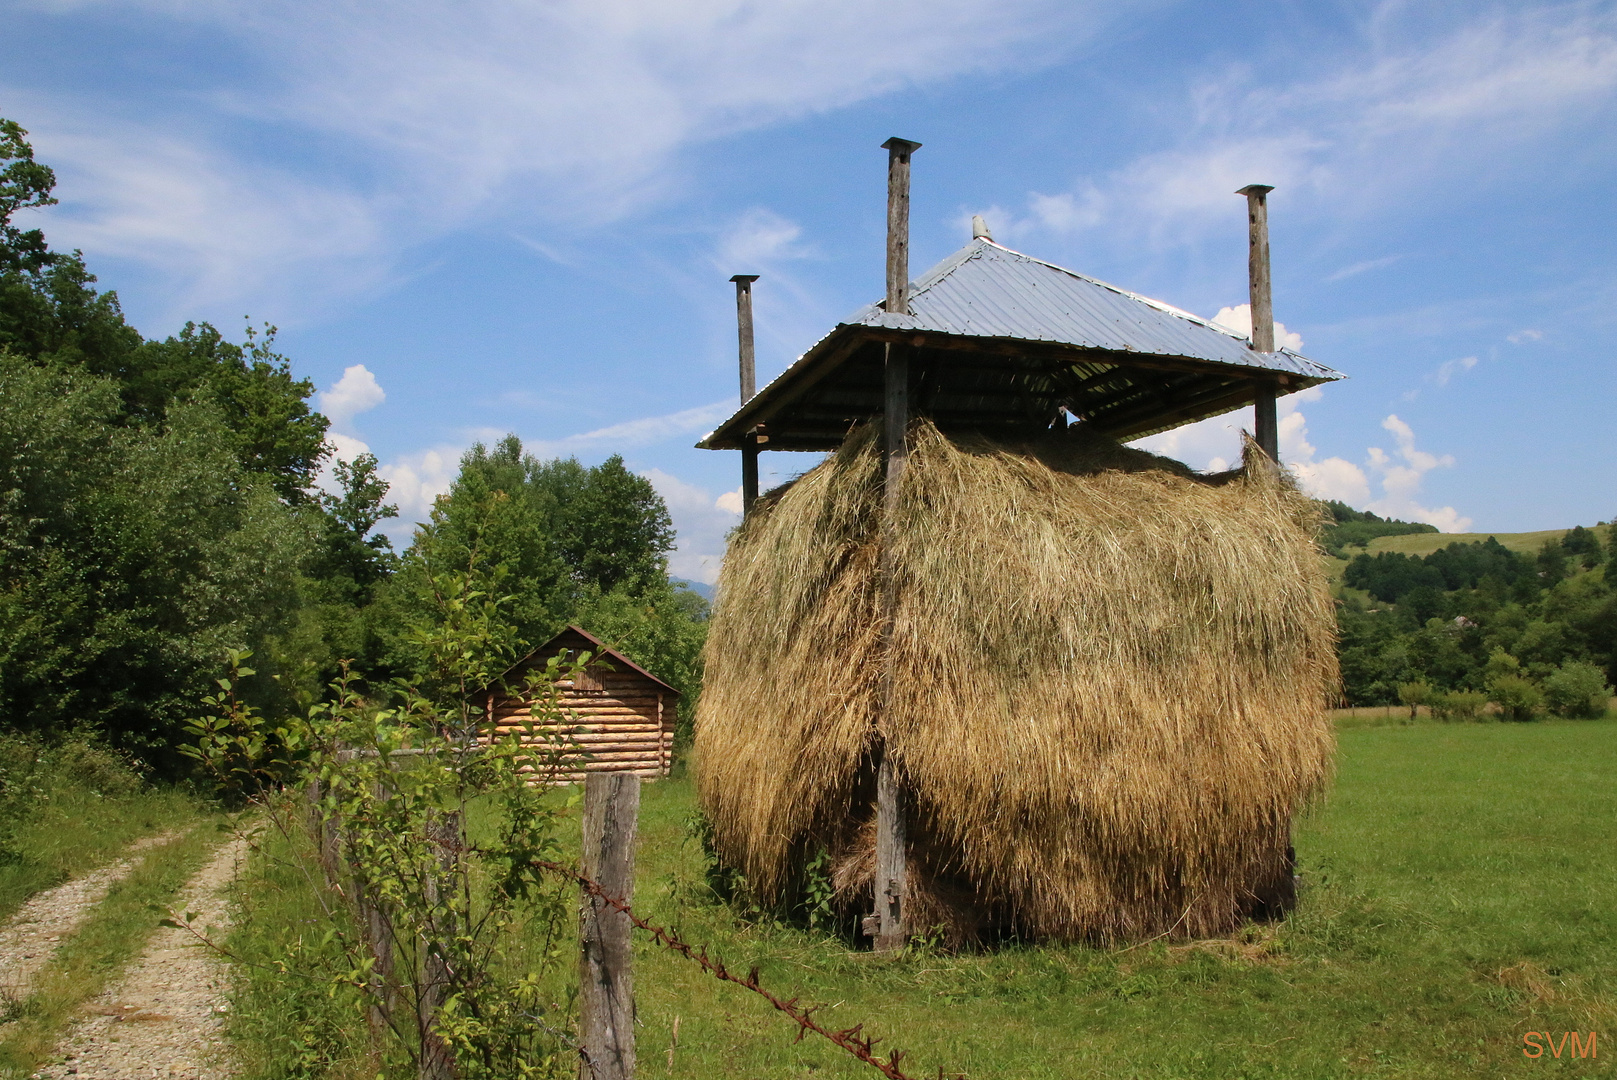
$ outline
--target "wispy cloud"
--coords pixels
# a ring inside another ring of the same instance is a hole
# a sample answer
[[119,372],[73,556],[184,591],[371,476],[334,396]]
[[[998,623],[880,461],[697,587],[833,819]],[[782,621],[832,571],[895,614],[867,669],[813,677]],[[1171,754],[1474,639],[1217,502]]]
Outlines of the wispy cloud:
[[210,144],[126,120],[114,126],[24,94],[33,142],[58,173],[62,204],[41,215],[54,247],[143,263],[172,281],[170,318],[249,296],[275,308],[297,297],[300,308],[319,307],[332,294],[351,295],[373,288],[387,276],[387,261],[382,253],[387,201],[324,185],[285,169],[243,161]]
[[[1441,388],[1447,387],[1455,375],[1469,371],[1479,363],[1478,356],[1468,356],[1443,362],[1423,380],[1424,384]],[[1416,400],[1420,395],[1422,387],[1414,387],[1401,395],[1401,400],[1407,402]]]
[[1447,386],[1455,374],[1470,370],[1476,366],[1479,361],[1477,356],[1469,356],[1447,361],[1440,365],[1433,377],[1434,384],[1440,387]]
[[535,440],[524,444],[534,453],[544,455],[575,453],[601,448],[626,449],[657,443],[681,435],[705,434],[733,412],[737,406],[731,398],[721,401],[669,414],[626,421],[590,431],[557,439]]
[[[473,0],[448,7],[433,0],[402,0],[383,9],[362,0],[275,0],[253,5],[162,0],[90,0],[44,7],[70,19],[96,9],[134,8],[186,35],[205,25],[250,60],[251,83],[221,94],[187,97],[183,116],[108,122],[110,102],[64,96],[29,107],[37,143],[71,182],[70,200],[52,221],[62,238],[93,253],[139,260],[187,284],[179,303],[228,302],[278,288],[324,298],[364,291],[386,277],[402,249],[480,218],[497,218],[525,237],[532,222],[507,196],[520,184],[524,207],[543,207],[545,228],[577,231],[621,218],[680,189],[679,153],[685,147],[962,73],[1040,64],[1080,47],[1108,24],[1158,0],[1109,3],[1050,0],[904,0],[875,6],[855,0],[796,0],[744,5],[724,0],[675,0],[654,4],[614,0]],[[296,177],[266,163],[235,136],[245,122],[276,130],[278,147],[306,145],[323,164]],[[530,246],[565,262],[566,245],[548,235]]]
[[1357,262],[1342,268],[1327,276],[1325,280],[1329,282],[1337,282],[1360,274],[1394,265],[1404,257],[1400,254]]
[[[1228,226],[1235,189],[1253,181],[1274,185],[1293,212],[1316,210],[1338,220],[1450,196],[1448,178],[1463,179],[1467,190],[1506,184],[1538,160],[1521,147],[1548,144],[1610,107],[1617,95],[1617,14],[1591,6],[1547,6],[1501,14],[1481,13],[1434,41],[1429,33],[1406,33],[1399,27],[1403,6],[1387,4],[1357,50],[1342,50],[1333,65],[1311,64],[1291,82],[1260,82],[1252,66],[1239,64],[1191,89],[1187,102],[1194,120],[1174,131],[1174,142],[1098,176],[1078,177],[1069,192],[1030,193],[1025,210],[1008,215],[1011,229],[1056,234],[1085,231],[1131,248],[1181,246]],[[1344,266],[1329,277],[1333,282],[1389,265],[1401,256],[1392,255]]]
[[1507,340],[1513,344],[1524,344],[1541,340],[1544,335],[1542,331],[1535,329],[1524,329],[1507,335]]

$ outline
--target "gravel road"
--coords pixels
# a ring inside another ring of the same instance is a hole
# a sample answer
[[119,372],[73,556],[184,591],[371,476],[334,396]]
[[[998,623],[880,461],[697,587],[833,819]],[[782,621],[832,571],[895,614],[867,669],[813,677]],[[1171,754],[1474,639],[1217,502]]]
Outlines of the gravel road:
[[130,873],[140,862],[139,854],[145,850],[166,844],[178,837],[179,833],[171,832],[137,841],[131,844],[123,858],[55,888],[37,894],[16,911],[0,928],[0,992],[18,1001],[27,996],[32,979],[49,961],[63,939],[70,936],[92,909],[104,899],[111,887]]
[[[86,1015],[75,1023],[58,1047],[57,1060],[34,1075],[43,1078],[77,1077],[81,1080],[133,1080],[156,1077],[190,1080],[222,1080],[232,1074],[222,1032],[221,1015],[226,1007],[227,974],[216,956],[186,931],[164,927],[154,933],[141,957],[128,967],[119,981],[87,1006]],[[175,909],[199,914],[193,925],[215,927],[215,934],[222,932],[229,911],[225,891],[246,848],[240,840],[225,844],[187,885]]]

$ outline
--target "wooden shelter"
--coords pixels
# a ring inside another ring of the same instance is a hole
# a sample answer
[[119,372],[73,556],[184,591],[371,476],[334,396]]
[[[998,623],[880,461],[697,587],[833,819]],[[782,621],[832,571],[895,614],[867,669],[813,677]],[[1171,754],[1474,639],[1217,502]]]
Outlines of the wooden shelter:
[[[906,867],[913,791],[880,718],[907,691],[896,659],[904,632],[894,619],[905,603],[903,553],[906,538],[925,534],[901,504],[907,465],[917,432],[923,429],[960,444],[1027,445],[1056,436],[1117,444],[1252,405],[1257,454],[1247,470],[1253,497],[1281,506],[1284,478],[1279,473],[1276,398],[1343,377],[1330,368],[1274,344],[1270,287],[1266,184],[1243,187],[1249,222],[1249,276],[1255,329],[1250,339],[1183,310],[998,245],[978,217],[970,243],[912,283],[908,270],[910,162],[919,142],[888,139],[888,231],[885,299],[851,314],[762,390],[755,390],[751,298],[755,275],[736,275],[741,361],[741,408],[696,445],[702,448],[742,450],[743,541],[759,515],[758,458],[760,450],[836,451],[823,468],[852,475],[852,438],[873,430],[880,455],[878,490],[866,503],[836,503],[806,528],[828,535],[849,514],[879,521],[873,543],[869,639],[844,662],[872,661],[876,720],[865,736],[875,801],[870,892],[876,911],[866,925],[881,949],[903,944],[911,885]],[[701,754],[705,730],[742,740],[761,737],[739,703],[726,714],[705,693],[696,730]],[[1318,584],[1302,563],[1267,571],[1260,561],[1250,569],[1307,593]],[[1277,513],[1276,524],[1300,550],[1312,548],[1309,530]],[[830,603],[818,595],[769,616],[784,621]],[[728,614],[723,575],[713,631],[720,638]],[[1291,702],[1306,712],[1319,711],[1311,700],[1315,678]],[[1262,638],[1243,626],[1232,630],[1241,649]],[[1105,543],[1132,544],[1126,525]],[[842,698],[828,694],[823,712],[835,714]],[[1315,716],[1303,738],[1317,740]],[[709,674],[716,670],[710,634]],[[821,722],[812,709],[802,723]]]
[[590,772],[625,772],[648,778],[667,776],[671,763],[678,691],[580,627],[570,626],[507,670],[496,683],[481,692],[481,703],[501,736],[524,731],[531,721],[530,703],[525,694],[526,673],[544,669],[552,658],[561,656],[564,664],[586,652],[591,658],[581,672],[556,684],[562,723],[534,724],[535,741],[551,742],[559,737],[565,746],[554,783],[580,782]]

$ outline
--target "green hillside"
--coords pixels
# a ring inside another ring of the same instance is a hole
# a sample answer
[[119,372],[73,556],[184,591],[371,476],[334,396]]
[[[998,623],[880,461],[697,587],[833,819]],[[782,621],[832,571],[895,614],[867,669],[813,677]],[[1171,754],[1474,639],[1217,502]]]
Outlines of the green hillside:
[[[1570,529],[1554,529],[1541,531],[1514,533],[1425,533],[1409,535],[1377,537],[1369,542],[1367,549],[1370,553],[1397,552],[1409,555],[1426,556],[1452,543],[1481,543],[1492,537],[1505,548],[1521,554],[1536,555],[1547,540],[1560,540]],[[1610,526],[1595,529],[1608,544]]]

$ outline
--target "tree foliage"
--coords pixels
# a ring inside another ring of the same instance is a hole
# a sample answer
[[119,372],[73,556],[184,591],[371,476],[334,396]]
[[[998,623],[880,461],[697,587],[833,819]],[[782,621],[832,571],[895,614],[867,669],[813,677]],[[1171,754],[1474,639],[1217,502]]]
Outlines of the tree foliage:
[[1546,704],[1560,716],[1590,711],[1598,691],[1591,689],[1583,707],[1571,704],[1595,670],[1603,675],[1602,687],[1617,673],[1617,590],[1601,568],[1606,554],[1597,529],[1583,528],[1546,544],[1532,557],[1510,551],[1491,538],[1481,543],[1451,544],[1425,557],[1391,553],[1357,555],[1344,570],[1344,585],[1369,595],[1368,604],[1349,593],[1339,609],[1340,654],[1345,694],[1352,704],[1389,704],[1400,700],[1399,687],[1418,681],[1432,686],[1434,712],[1473,711],[1473,700],[1453,695],[1489,695],[1502,710],[1520,719],[1536,715]]
[[0,353],[0,708],[12,726],[45,732],[87,725],[101,728],[121,745],[161,759],[226,648],[259,641],[286,620],[297,603],[296,575],[312,540],[308,522],[278,497],[271,480],[243,469],[216,404],[202,399],[171,405],[161,426],[130,426],[113,380]]

